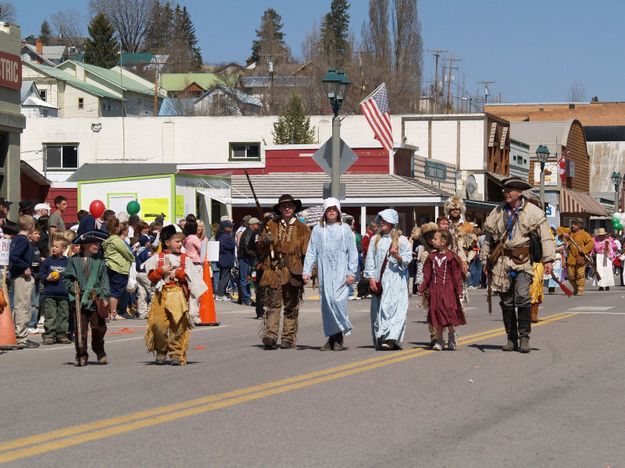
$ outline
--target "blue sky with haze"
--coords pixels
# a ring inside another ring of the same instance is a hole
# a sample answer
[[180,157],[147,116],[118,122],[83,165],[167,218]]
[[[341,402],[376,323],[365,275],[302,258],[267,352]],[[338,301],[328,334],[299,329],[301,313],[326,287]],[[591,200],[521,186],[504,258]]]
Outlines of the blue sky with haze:
[[[597,0],[593,2],[573,0],[419,0],[419,9],[424,45],[424,83],[433,80],[433,59],[426,49],[438,48],[448,50],[461,59],[457,80],[464,73],[465,87],[473,93],[480,87],[479,80],[496,80],[490,94],[502,94],[504,102],[567,101],[571,84],[576,80],[584,85],[586,100],[596,95],[603,101],[623,101],[625,41],[623,22],[625,15],[625,2],[617,0]],[[192,15],[205,62],[216,63],[231,61],[243,62],[249,55],[250,46],[263,11],[271,6],[282,15],[287,42],[296,56],[301,56],[301,44],[307,33],[329,8],[330,0],[231,0],[227,1],[203,0],[179,0],[180,5],[186,5]],[[89,13],[87,0],[12,0],[17,8],[17,22],[22,26],[22,35],[37,34],[42,20],[61,10],[70,9],[82,18],[86,28]],[[351,28],[357,39],[367,14],[368,0],[351,0]]]

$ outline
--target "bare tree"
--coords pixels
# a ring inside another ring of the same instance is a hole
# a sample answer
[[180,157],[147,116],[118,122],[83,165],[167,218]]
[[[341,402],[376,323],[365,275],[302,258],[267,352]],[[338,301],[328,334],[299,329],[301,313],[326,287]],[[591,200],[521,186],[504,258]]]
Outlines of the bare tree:
[[51,20],[55,33],[56,37],[54,41],[59,44],[68,46],[79,47],[82,45],[86,27],[85,28],[86,23],[85,18],[80,10],[71,8],[65,10],[59,11],[51,16]]
[[368,21],[363,22],[362,29],[362,42],[360,55],[358,58],[361,81],[361,94],[370,91],[384,81],[388,79],[390,71],[390,66],[392,58],[389,25],[389,0],[370,0],[369,7]]
[[5,0],[0,2],[0,21],[11,23],[16,21],[16,8],[12,1]]
[[119,37],[123,50],[134,53],[138,51],[144,39],[148,25],[148,19],[151,7],[151,0],[90,0],[90,7],[93,14],[102,13],[106,14],[109,19],[114,26]]
[[569,102],[581,102],[586,100],[585,96],[586,92],[584,84],[576,80],[571,84],[568,95]]
[[391,98],[394,102],[395,111],[408,111],[412,112],[416,110],[421,91],[422,55],[422,48],[421,29],[418,15],[417,0],[394,0],[394,11],[392,16],[393,42],[393,79],[391,83]]

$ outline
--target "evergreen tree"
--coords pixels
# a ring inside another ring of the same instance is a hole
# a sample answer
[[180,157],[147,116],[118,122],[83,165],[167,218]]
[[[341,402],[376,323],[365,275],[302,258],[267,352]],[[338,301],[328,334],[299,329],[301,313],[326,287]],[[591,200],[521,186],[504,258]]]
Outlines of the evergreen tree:
[[187,48],[187,52],[190,56],[190,65],[191,71],[201,71],[203,62],[200,48],[198,45],[195,28],[186,6],[184,6],[181,11],[180,21],[180,31],[183,41]]
[[173,10],[169,1],[162,2],[159,0],[155,0],[152,4],[148,19],[148,25],[144,42],[144,49],[149,52],[154,53],[165,53],[172,42],[173,34]]
[[253,41],[251,51],[253,52],[246,62],[251,63],[255,62],[259,65],[263,66],[268,64],[269,60],[272,60],[274,64],[287,62],[290,54],[288,48],[284,40],[284,34],[282,31],[283,25],[281,16],[274,9],[269,8],[262,15],[260,28],[256,30],[257,39]]
[[44,45],[49,45],[50,41],[52,35],[50,26],[46,19],[41,23],[40,30],[39,38],[37,38],[40,39]]
[[111,68],[117,64],[118,58],[117,50],[118,46],[115,36],[115,31],[113,26],[105,14],[99,13],[94,17],[89,25],[88,30],[90,37],[85,43],[84,52],[84,58],[86,63],[106,68]]
[[345,64],[350,53],[349,32],[349,22],[350,16],[348,11],[350,6],[347,0],[332,0],[330,12],[325,15],[321,30],[321,46],[328,63],[336,67],[343,67]]
[[309,144],[314,142],[314,129],[310,124],[310,117],[307,116],[301,99],[298,95],[293,94],[287,103],[283,112],[278,119],[273,125],[273,136],[274,144]]

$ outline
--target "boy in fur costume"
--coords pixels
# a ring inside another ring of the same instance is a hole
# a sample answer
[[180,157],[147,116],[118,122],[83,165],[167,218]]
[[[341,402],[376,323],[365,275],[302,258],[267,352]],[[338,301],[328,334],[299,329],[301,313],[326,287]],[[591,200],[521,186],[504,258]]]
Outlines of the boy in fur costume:
[[192,325],[189,314],[189,307],[188,303],[190,292],[196,297],[200,297],[208,288],[193,266],[192,260],[185,254],[181,254],[182,242],[185,236],[181,233],[176,233],[164,239],[164,251],[151,257],[145,264],[145,269],[151,282],[155,289],[155,294],[152,300],[149,313],[145,341],[148,351],[156,353],[156,365],[165,365],[168,352],[170,357],[170,364],[174,366],[185,365],[190,332]]

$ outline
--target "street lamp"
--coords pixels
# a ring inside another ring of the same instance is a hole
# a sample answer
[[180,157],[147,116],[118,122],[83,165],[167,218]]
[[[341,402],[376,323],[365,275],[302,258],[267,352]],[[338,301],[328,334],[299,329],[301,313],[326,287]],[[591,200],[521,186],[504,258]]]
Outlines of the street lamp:
[[329,69],[322,81],[324,89],[332,107],[334,116],[332,126],[332,153],[331,176],[331,196],[340,200],[340,120],[339,115],[340,109],[349,89],[350,83],[343,71],[338,71],[334,69]]
[[536,151],[536,156],[540,164],[540,202],[544,211],[545,207],[545,174],[544,176],[545,169],[545,165],[549,157],[550,153],[547,147],[543,145],[539,145]]
[[618,172],[613,172],[611,176],[611,180],[615,188],[615,212],[618,213],[620,209],[620,187],[621,183],[623,180],[623,176]]

